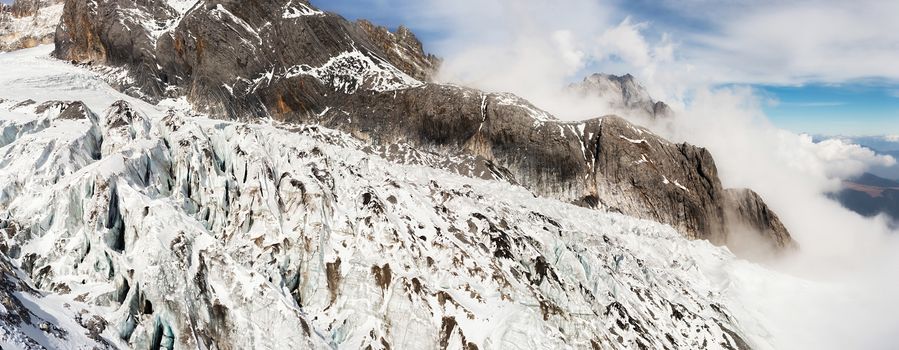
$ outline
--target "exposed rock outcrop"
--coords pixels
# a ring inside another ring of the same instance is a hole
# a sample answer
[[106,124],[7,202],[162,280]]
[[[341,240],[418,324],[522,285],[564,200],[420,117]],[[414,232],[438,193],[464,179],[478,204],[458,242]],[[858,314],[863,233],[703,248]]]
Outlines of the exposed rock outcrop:
[[393,65],[415,78],[422,81],[431,81],[441,62],[439,58],[424,51],[422,43],[417,38],[408,28],[401,26],[394,32],[390,32],[386,27],[377,26],[366,20],[359,20],[356,24],[379,49]]
[[[781,248],[793,246],[793,242],[787,230],[776,215],[755,192],[747,189],[724,189],[719,180],[714,160],[708,150],[687,144],[673,144],[643,128],[635,126],[618,117],[607,117],[602,120],[597,148],[604,151],[599,152],[596,168],[601,175],[597,176],[598,197],[601,204],[611,209],[641,217],[650,217],[662,222],[670,223],[683,232],[711,233],[694,237],[707,239],[717,244],[727,244],[740,238],[734,235],[750,235],[762,237],[758,242],[765,242],[765,248]],[[747,248],[742,246],[730,246],[739,249]]]
[[[671,224],[689,236],[727,244],[731,223],[746,223],[780,248],[792,245],[789,233],[761,200],[729,197],[721,186],[712,158],[706,150],[688,145],[674,145],[620,119],[610,117],[577,123],[562,122],[517,97],[429,83],[425,80],[436,63],[405,29],[391,34],[366,22],[351,23],[336,15],[319,11],[304,1],[201,1],[183,13],[161,0],[139,1],[98,0],[94,8],[73,0],[68,2],[56,39],[56,57],[123,68],[130,73],[127,85],[133,94],[151,100],[185,95],[194,106],[214,116],[227,119],[273,118],[280,121],[322,125],[346,131],[378,146],[404,142],[441,152],[462,150],[496,166],[498,174],[543,196],[603,208]],[[619,78],[624,99],[657,112],[663,108],[633,92],[632,79]]]
[[9,6],[0,4],[0,52],[30,48],[42,44],[54,43],[54,34],[63,9],[62,0],[18,0]]

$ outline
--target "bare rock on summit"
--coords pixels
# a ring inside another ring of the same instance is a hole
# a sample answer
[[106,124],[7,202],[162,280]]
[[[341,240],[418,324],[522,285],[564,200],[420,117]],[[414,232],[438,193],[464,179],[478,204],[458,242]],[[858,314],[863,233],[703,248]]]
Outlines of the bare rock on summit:
[[[418,40],[404,27],[393,33],[364,21],[350,22],[337,15],[318,10],[306,1],[200,1],[187,10],[176,10],[166,1],[100,0],[90,7],[79,1],[69,0],[56,39],[55,57],[126,69],[130,76],[123,89],[149,101],[185,95],[195,108],[220,118],[236,120],[271,118],[284,122],[322,125],[347,132],[378,146],[406,143],[438,153],[463,153],[474,156],[493,177],[522,185],[539,195],[671,224],[689,237],[727,244],[732,222],[741,222],[780,249],[791,244],[790,234],[758,197],[726,196],[709,151],[691,145],[673,144],[619,118],[609,117],[576,123],[562,122],[518,97],[428,82],[439,61],[424,53]],[[614,79],[626,106],[640,108],[655,116],[668,109],[653,100],[629,76]]]
[[606,100],[612,112],[631,116],[657,118],[670,117],[673,113],[669,106],[663,102],[654,100],[645,87],[640,84],[630,73],[622,76],[596,73],[586,77],[583,81],[569,85],[568,90],[582,97],[600,98]]
[[386,58],[395,66],[418,80],[431,81],[442,61],[437,57],[424,51],[422,44],[408,28],[401,26],[394,32],[390,32],[387,28],[375,25],[366,20],[359,20],[356,24],[387,57]]

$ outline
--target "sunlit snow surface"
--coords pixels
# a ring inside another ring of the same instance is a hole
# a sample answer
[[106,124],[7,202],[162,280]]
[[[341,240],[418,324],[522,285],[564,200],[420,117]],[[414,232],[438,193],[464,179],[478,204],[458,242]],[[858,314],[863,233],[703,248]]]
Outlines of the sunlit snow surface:
[[[22,337],[41,338],[40,344],[54,348],[89,348],[96,346],[71,318],[83,306],[109,320],[102,337],[118,347],[148,348],[155,333],[177,347],[202,348],[203,339],[184,333],[214,329],[218,338],[238,348],[379,348],[416,349],[475,344],[481,349],[590,348],[594,343],[604,348],[724,348],[738,333],[756,349],[787,347],[779,340],[801,330],[782,316],[787,308],[804,311],[793,296],[812,291],[820,295],[842,295],[835,287],[798,280],[734,258],[729,252],[701,241],[688,241],[668,226],[538,198],[524,189],[503,182],[479,180],[428,167],[393,163],[367,151],[367,145],[343,133],[311,126],[231,123],[191,115],[185,102],[167,101],[156,107],[113,91],[97,74],[49,58],[50,46],[1,55],[0,95],[0,213],[30,232],[7,241],[20,249],[14,263],[35,258],[33,272],[49,265],[48,273],[31,273],[32,282],[41,289],[70,291],[26,299],[53,316],[71,336],[56,339],[33,328],[0,325],[1,347],[20,348]],[[82,101],[96,114],[88,119],[61,119],[53,110],[36,114],[34,108],[47,100]],[[136,111],[125,116],[112,104],[123,99]]]

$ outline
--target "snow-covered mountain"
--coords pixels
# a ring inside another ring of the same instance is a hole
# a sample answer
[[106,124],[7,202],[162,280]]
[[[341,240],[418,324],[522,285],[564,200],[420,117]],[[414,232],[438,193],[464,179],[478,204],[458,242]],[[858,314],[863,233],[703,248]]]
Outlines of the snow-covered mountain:
[[0,191],[0,345],[4,348],[127,348],[144,349],[301,348],[444,349],[571,348],[770,349],[778,343],[762,317],[747,301],[748,286],[787,278],[738,259],[721,245],[756,234],[774,254],[794,246],[787,230],[754,191],[723,189],[708,151],[695,146],[671,143],[616,116],[575,123],[561,122],[517,97],[428,82],[438,63],[406,29],[390,32],[366,22],[351,23],[302,1],[71,1],[66,2],[54,47],[44,46],[0,55],[0,66],[18,68],[0,74]]
[[232,120],[275,120],[288,123],[314,124],[344,131],[382,148],[400,142],[443,154],[459,154],[474,159],[470,166],[491,169],[488,175],[521,185],[542,196],[671,224],[690,237],[709,239],[722,244],[734,239],[731,228],[739,226],[777,248],[792,247],[792,238],[775,213],[752,191],[723,189],[711,154],[699,147],[671,143],[623,120],[612,118],[565,123],[514,95],[490,93],[428,81],[439,61],[421,51],[421,45],[409,31],[376,29],[366,22],[350,22],[337,15],[319,11],[307,2],[274,0],[227,3],[206,0],[177,8],[162,0],[137,2],[104,0],[89,6],[73,1],[66,8],[56,40],[55,57],[91,65],[113,78],[112,83],[130,95],[149,101],[184,97],[196,109],[216,118]]

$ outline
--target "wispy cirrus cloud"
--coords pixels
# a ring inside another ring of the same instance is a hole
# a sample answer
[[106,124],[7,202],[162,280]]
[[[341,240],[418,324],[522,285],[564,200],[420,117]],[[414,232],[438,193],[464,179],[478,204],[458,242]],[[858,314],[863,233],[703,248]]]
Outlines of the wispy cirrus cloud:
[[890,63],[899,59],[899,23],[894,18],[899,11],[899,1],[864,0],[848,2],[827,0],[813,1],[726,1],[693,0],[679,1],[664,0],[655,3],[654,7],[662,7],[668,14],[681,19],[669,27],[686,43],[684,55],[708,69],[709,79],[728,82],[794,84],[813,82],[841,82],[870,78],[883,78],[899,82],[899,66]]
[[779,104],[780,106],[795,107],[805,107],[809,108],[826,107],[834,107],[843,106],[847,104],[846,102],[834,101],[814,101],[812,102],[782,102]]

